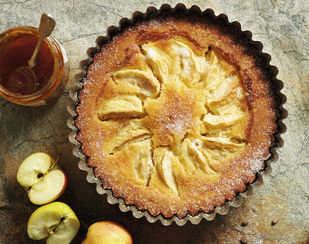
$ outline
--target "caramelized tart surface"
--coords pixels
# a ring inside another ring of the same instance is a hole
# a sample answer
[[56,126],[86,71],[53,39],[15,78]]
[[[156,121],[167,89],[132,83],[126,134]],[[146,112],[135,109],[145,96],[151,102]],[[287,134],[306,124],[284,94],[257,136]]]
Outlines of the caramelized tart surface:
[[254,58],[247,54],[243,47],[217,27],[196,21],[169,18],[150,21],[131,28],[116,37],[95,56],[93,64],[89,67],[85,84],[79,95],[80,103],[77,107],[78,116],[75,123],[79,129],[78,138],[82,145],[82,150],[88,157],[88,164],[95,169],[95,175],[101,179],[104,188],[112,189],[115,196],[123,198],[127,204],[131,204],[154,215],[162,214],[166,218],[176,215],[181,218],[188,214],[195,215],[200,211],[209,212],[226,201],[232,199],[237,193],[245,190],[245,185],[254,181],[256,172],[263,169],[264,160],[268,158],[273,134],[276,128],[273,101],[268,82],[264,77],[262,70],[254,63]]

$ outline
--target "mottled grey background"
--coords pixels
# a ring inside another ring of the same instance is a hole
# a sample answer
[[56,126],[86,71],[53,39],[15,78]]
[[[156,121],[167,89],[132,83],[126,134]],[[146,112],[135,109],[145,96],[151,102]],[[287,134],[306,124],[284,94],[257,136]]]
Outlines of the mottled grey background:
[[[33,0],[0,0],[0,31],[18,25],[38,25],[40,13],[47,12],[53,15],[58,24],[53,35],[62,42],[68,53],[71,67],[71,80],[67,86],[66,91],[54,105],[38,108],[27,108],[10,104],[0,98],[0,243],[32,243],[25,234],[27,218],[36,207],[29,203],[25,193],[17,184],[15,179],[16,171],[23,158],[34,151],[47,151],[60,157],[60,163],[69,176],[69,186],[61,200],[70,204],[80,218],[82,223],[80,234],[75,240],[77,244],[83,239],[87,225],[97,220],[105,219],[118,221],[130,230],[136,243],[308,243],[309,235],[309,82],[309,1],[305,0],[207,1],[183,1],[188,6],[197,3],[202,9],[213,8],[217,14],[226,13],[232,21],[236,20],[241,22],[243,30],[252,30],[254,39],[263,42],[265,51],[272,55],[271,63],[279,68],[278,78],[284,81],[284,92],[287,97],[286,108],[290,114],[285,121],[288,129],[283,138],[285,143],[283,148],[278,150],[279,160],[272,164],[272,171],[264,177],[264,185],[257,186],[241,208],[232,210],[228,216],[220,217],[210,223],[203,221],[199,226],[187,225],[183,227],[163,227],[159,224],[150,224],[143,220],[135,220],[130,213],[121,213],[116,206],[109,206],[103,197],[97,195],[93,185],[86,183],[85,175],[77,169],[77,160],[71,156],[71,146],[66,139],[69,131],[66,127],[66,105],[68,101],[68,91],[72,83],[72,78],[78,71],[78,62],[86,57],[86,48],[93,46],[97,35],[104,35],[107,27],[117,23],[121,17],[128,17],[136,10],[144,11],[148,5],[160,6],[164,1],[145,1],[127,0],[95,1],[71,0],[67,1]],[[177,1],[169,1],[174,5]]]

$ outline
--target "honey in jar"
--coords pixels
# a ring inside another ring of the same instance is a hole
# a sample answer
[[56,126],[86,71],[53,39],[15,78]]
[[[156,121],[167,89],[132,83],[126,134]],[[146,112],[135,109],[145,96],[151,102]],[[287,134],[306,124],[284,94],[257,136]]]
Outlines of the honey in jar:
[[66,54],[63,48],[55,38],[51,37],[47,37],[43,42],[41,46],[36,60],[36,64],[32,69],[32,70],[36,77],[35,79],[29,79],[22,73],[15,72],[19,67],[27,66],[27,62],[31,57],[38,39],[38,29],[31,27],[17,27],[0,34],[0,94],[9,101],[15,103],[28,106],[37,106],[46,104],[50,99],[60,94],[68,76],[68,62]]

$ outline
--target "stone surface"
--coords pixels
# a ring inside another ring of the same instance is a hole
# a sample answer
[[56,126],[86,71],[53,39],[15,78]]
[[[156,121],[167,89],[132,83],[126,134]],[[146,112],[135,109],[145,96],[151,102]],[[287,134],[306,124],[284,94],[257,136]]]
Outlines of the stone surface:
[[[189,224],[184,227],[171,226],[164,227],[159,224],[149,224],[144,219],[136,220],[128,213],[121,213],[116,206],[111,206],[106,203],[105,198],[96,194],[94,186],[86,183],[85,174],[77,169],[77,161],[71,154],[72,148],[67,139],[69,131],[66,126],[68,95],[68,91],[72,84],[72,78],[78,71],[78,62],[86,57],[86,48],[93,46],[97,35],[104,35],[107,27],[117,23],[121,17],[131,16],[131,13],[137,10],[144,11],[148,5],[160,6],[164,1],[146,1],[128,0],[124,2],[119,0],[102,1],[94,0],[89,1],[75,0],[62,1],[36,0],[0,0],[0,31],[18,25],[37,25],[41,11],[45,11],[53,15],[58,23],[54,36],[62,42],[68,53],[71,67],[70,80],[64,93],[55,104],[39,108],[29,108],[13,105],[0,98],[0,243],[32,243],[26,236],[26,222],[30,214],[36,207],[30,204],[24,191],[17,184],[15,178],[17,169],[23,158],[34,151],[46,151],[60,158],[59,162],[69,176],[69,186],[61,200],[69,203],[76,212],[82,223],[81,231],[74,242],[79,243],[84,237],[87,226],[97,220],[114,220],[126,226],[133,235],[136,243],[308,243],[309,237],[309,74],[309,1],[301,0],[212,1],[208,0],[192,1],[184,1],[188,7],[195,3],[203,9],[209,7],[214,9],[217,14],[222,12],[227,14],[231,20],[241,21],[243,31],[247,29],[253,31],[253,39],[263,42],[265,51],[272,55],[271,63],[279,68],[278,78],[284,81],[284,92],[288,98],[285,107],[290,114],[285,121],[287,132],[283,135],[284,147],[278,150],[279,159],[272,163],[272,171],[264,176],[264,184],[254,187],[252,194],[245,201],[242,207],[232,210],[228,216],[221,216],[212,222],[204,221],[197,226]],[[171,1],[173,6],[177,1]]]

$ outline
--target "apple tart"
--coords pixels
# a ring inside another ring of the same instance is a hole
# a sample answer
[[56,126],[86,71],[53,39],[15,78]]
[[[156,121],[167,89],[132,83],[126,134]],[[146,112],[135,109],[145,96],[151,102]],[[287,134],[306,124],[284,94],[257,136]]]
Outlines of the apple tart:
[[95,55],[93,62],[89,67],[83,86],[79,93],[79,103],[76,109],[78,115],[75,122],[79,130],[77,136],[82,151],[87,157],[87,162],[94,170],[96,176],[100,178],[105,189],[111,189],[115,197],[123,198],[126,204],[135,206],[141,210],[147,210],[152,216],[163,215],[166,219],[176,215],[181,219],[188,214],[195,216],[200,212],[209,213],[226,201],[234,198],[236,194],[245,190],[246,186],[255,180],[257,172],[263,169],[265,160],[271,155],[269,151],[276,128],[276,117],[273,98],[268,81],[262,70],[243,45],[230,35],[222,31],[219,26],[192,19],[168,17],[145,21],[129,28],[116,36]]

